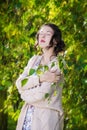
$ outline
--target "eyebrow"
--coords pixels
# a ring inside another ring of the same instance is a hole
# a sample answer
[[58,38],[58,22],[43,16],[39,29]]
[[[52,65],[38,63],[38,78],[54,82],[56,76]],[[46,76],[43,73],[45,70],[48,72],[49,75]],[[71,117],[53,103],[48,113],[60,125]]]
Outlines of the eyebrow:
[[[54,32],[50,31],[46,31],[52,34]],[[43,30],[40,31],[43,32]]]
[[53,32],[51,31],[46,31],[51,33]]

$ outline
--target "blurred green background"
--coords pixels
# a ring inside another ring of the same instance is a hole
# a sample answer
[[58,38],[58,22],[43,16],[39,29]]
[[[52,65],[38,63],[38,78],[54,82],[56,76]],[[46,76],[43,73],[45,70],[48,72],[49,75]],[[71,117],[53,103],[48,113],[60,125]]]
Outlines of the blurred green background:
[[64,124],[64,130],[87,130],[87,0],[0,0],[0,130],[15,130],[17,120],[23,103],[21,100],[15,85],[15,82],[19,75],[23,70],[31,56],[36,53],[34,49],[35,40],[35,36],[37,31],[42,24],[51,22],[57,24],[62,31],[62,35],[64,40],[66,44],[66,54],[65,58],[67,66],[67,68],[64,72],[65,76],[65,84],[63,90],[63,94],[62,98],[64,111],[65,115]]

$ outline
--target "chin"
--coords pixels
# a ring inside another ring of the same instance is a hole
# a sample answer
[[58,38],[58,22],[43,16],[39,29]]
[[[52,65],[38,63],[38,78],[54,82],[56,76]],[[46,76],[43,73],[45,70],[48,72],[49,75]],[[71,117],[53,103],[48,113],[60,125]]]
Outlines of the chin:
[[39,44],[40,48],[46,48],[46,46],[41,44]]

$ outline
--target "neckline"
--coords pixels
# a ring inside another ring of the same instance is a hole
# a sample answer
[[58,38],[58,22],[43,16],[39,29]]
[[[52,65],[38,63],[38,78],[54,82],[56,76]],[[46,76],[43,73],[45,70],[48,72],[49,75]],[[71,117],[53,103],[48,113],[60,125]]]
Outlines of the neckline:
[[51,56],[54,58],[51,58],[49,62],[45,64],[42,64],[41,61],[43,57],[43,55],[41,55],[40,58],[40,65],[44,66],[47,65],[48,65],[52,62],[58,57],[55,56]]

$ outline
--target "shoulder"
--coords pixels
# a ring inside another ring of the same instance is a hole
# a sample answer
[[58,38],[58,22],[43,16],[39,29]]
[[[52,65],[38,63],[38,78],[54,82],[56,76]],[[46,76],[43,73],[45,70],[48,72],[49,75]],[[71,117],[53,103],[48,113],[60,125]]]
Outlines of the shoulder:
[[39,55],[35,55],[33,56],[28,60],[28,64],[31,64],[35,61],[41,56]]
[[51,60],[50,64],[51,62],[51,67],[55,67],[53,66],[58,65],[58,60],[56,56],[53,60]]
[[28,62],[35,60],[35,59],[39,56],[35,55],[33,56],[30,58],[29,58]]

